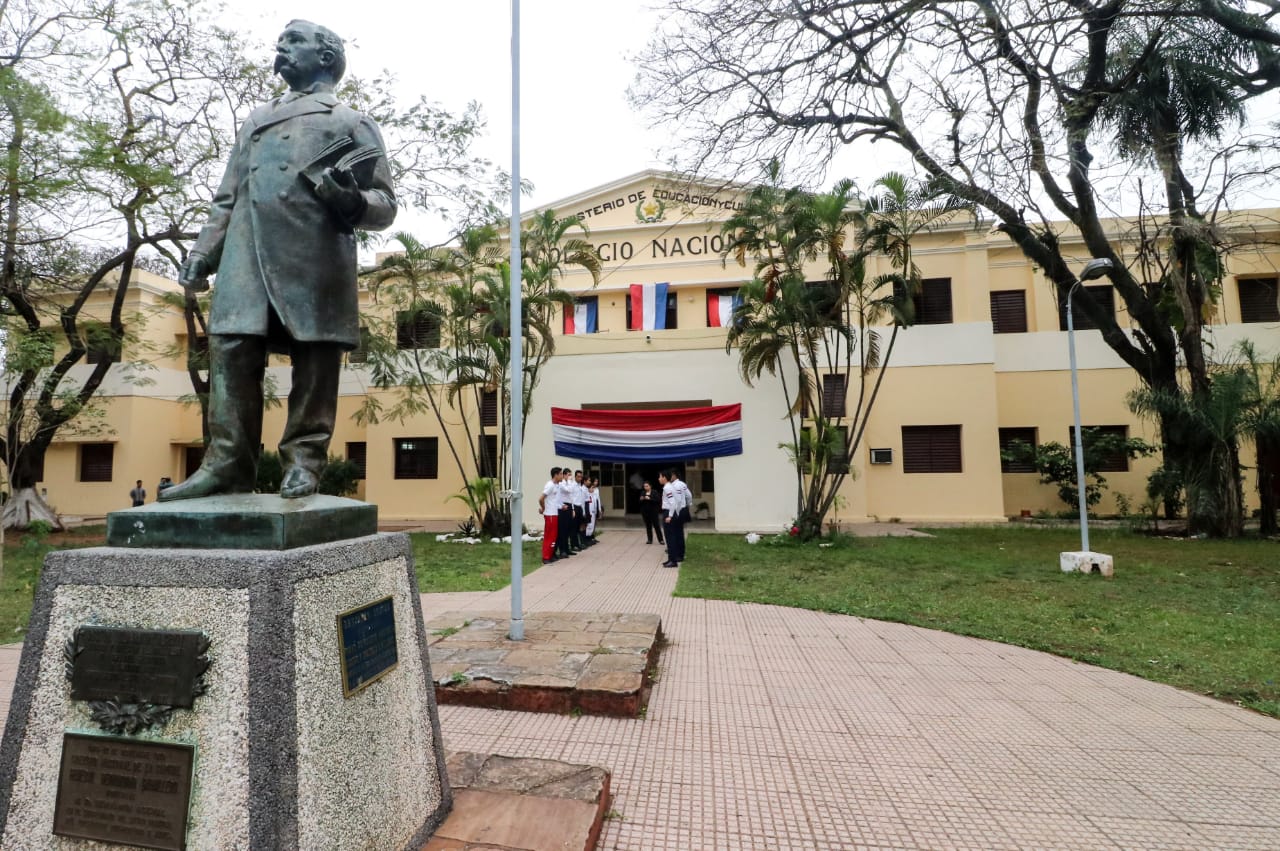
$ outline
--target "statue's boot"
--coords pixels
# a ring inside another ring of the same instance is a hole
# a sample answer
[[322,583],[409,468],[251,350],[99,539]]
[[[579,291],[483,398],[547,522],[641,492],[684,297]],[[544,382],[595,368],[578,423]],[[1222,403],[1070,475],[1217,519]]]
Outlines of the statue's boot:
[[309,470],[295,466],[289,468],[284,475],[280,492],[281,497],[287,499],[306,497],[316,493],[319,485],[317,476]]
[[251,489],[226,480],[202,468],[184,482],[166,489],[158,495],[158,501],[170,501],[203,497],[224,494],[249,492]]

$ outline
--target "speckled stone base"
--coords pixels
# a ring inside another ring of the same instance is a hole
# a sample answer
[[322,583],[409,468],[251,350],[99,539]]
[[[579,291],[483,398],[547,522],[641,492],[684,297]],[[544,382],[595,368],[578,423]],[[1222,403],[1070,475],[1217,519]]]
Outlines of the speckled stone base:
[[[63,732],[95,730],[84,702],[72,701],[64,673],[63,644],[79,624],[201,630],[211,638],[208,690],[190,710],[176,710],[169,722],[137,736],[194,744],[198,753],[186,843],[190,851],[305,851],[323,848],[419,849],[447,815],[451,803],[409,537],[394,533],[282,551],[144,550],[110,547],[64,551],[48,556],[36,597],[0,755],[0,848],[39,851],[117,847],[51,835]],[[388,675],[344,698],[336,616],[388,596],[393,599],[398,665]]]

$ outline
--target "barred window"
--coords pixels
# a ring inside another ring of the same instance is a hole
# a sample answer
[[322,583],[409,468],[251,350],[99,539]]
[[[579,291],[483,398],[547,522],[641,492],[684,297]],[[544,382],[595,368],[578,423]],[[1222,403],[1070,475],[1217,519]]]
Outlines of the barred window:
[[414,437],[394,439],[394,479],[434,479],[438,477],[438,438],[432,437]]
[[480,421],[482,426],[489,427],[496,427],[498,423],[498,395],[496,390],[482,390],[480,400]]
[[478,476],[486,478],[496,478],[498,474],[498,448],[496,435],[483,435],[479,437],[477,450],[478,466]]

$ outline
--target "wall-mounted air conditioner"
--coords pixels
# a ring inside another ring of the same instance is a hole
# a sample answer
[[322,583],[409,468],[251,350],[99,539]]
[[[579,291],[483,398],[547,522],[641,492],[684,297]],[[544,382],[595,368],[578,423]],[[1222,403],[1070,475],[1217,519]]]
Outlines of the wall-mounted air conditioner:
[[891,448],[872,448],[870,451],[870,463],[874,465],[887,465],[892,464],[893,458],[893,453]]

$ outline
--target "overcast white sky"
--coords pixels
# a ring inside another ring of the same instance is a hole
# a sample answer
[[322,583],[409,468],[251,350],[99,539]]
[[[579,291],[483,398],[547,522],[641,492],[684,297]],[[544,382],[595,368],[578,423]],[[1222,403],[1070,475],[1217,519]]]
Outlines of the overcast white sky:
[[[522,105],[521,173],[536,189],[521,202],[527,208],[549,203],[644,169],[665,165],[656,151],[669,138],[648,131],[626,101],[626,89],[636,73],[629,59],[641,50],[653,28],[653,12],[635,0],[525,0],[521,3]],[[304,18],[330,27],[347,41],[349,72],[369,77],[385,67],[396,76],[404,103],[423,95],[457,112],[471,99],[482,103],[490,131],[478,152],[508,169],[511,161],[510,48],[510,3],[505,0],[471,0],[467,2],[405,2],[334,0],[227,0],[230,17],[224,23],[241,27],[269,48],[290,18]],[[428,224],[413,221],[414,232]],[[397,229],[410,224],[408,219],[400,219]],[[418,236],[442,237],[443,231]]]

